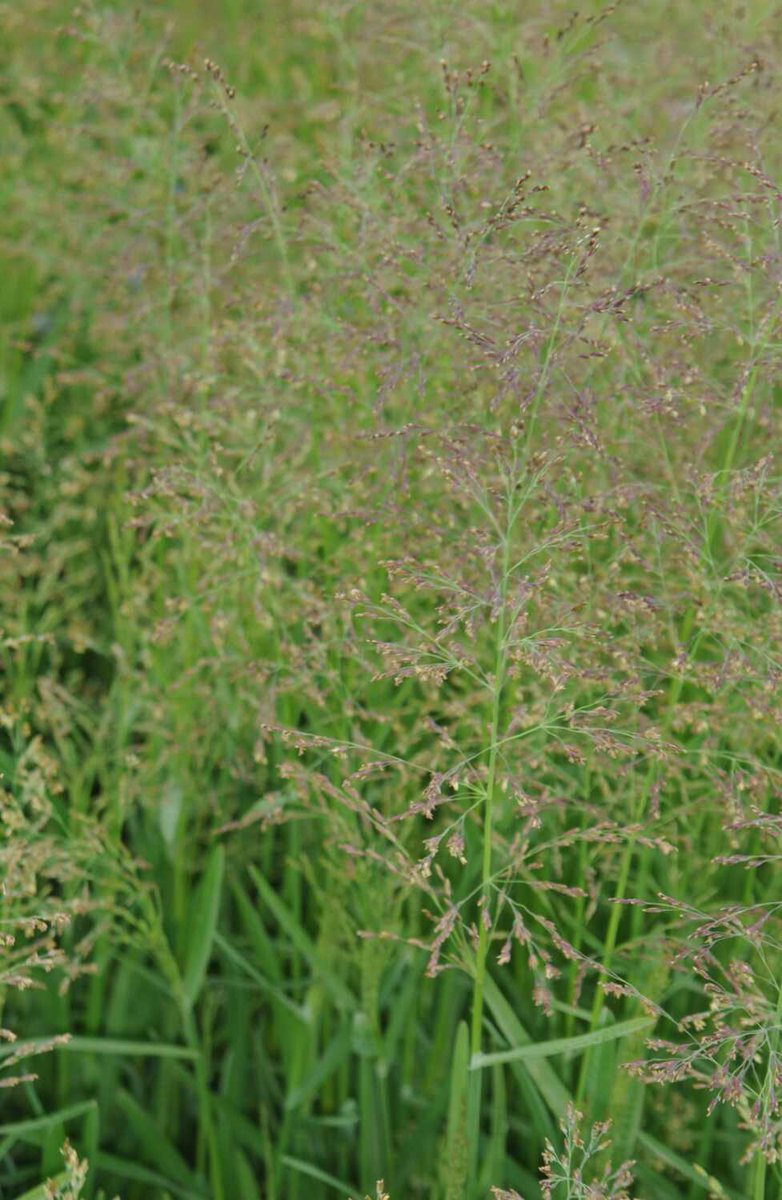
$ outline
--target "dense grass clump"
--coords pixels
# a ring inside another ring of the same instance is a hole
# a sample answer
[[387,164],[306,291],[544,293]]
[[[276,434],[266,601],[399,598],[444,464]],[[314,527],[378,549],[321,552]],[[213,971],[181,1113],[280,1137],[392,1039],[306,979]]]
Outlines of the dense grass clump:
[[2,595],[0,753],[0,1196],[312,1200],[373,1194],[398,1200],[780,1199],[782,1195],[782,812],[780,808],[782,165],[778,132],[782,14],[773,3],[568,4],[340,5],[334,0],[145,5],[34,1],[0,7],[3,175],[0,217]]

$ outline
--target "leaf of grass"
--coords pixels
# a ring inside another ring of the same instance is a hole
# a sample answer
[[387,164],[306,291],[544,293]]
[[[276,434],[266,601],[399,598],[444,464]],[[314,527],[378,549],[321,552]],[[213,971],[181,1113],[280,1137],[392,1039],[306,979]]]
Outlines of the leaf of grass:
[[725,1189],[723,1185],[709,1176],[707,1172],[697,1165],[692,1163],[647,1133],[641,1132],[638,1138],[639,1144],[653,1157],[658,1159],[682,1177],[702,1189],[707,1193],[727,1196],[732,1200],[740,1200],[739,1193]]
[[492,1073],[492,1084],[490,1118],[490,1131],[483,1169],[480,1179],[480,1191],[482,1195],[487,1195],[492,1184],[504,1174],[508,1131],[507,1102],[504,1071],[501,1066],[494,1066]]
[[244,955],[218,932],[215,936],[215,945],[258,986],[259,990],[269,995],[288,1012],[302,1022],[307,1023],[309,1018],[305,1010],[298,1006],[277,987],[262,975],[247,959]]
[[[552,1067],[543,1059],[528,1058],[524,1060],[515,1060],[511,1062],[512,1069],[529,1075],[554,1116],[558,1119],[564,1112],[570,1098],[569,1093]],[[485,983],[485,997],[487,1005],[503,1035],[511,1045],[520,1046],[531,1044],[531,1039],[497,984],[491,977],[487,976]]]
[[118,1156],[101,1151],[98,1155],[95,1164],[100,1170],[128,1179],[139,1182],[183,1198],[183,1200],[203,1200],[208,1196],[208,1192],[180,1186],[174,1181],[146,1167]]
[[[66,1042],[53,1046],[52,1052],[88,1053],[136,1057],[147,1057],[181,1059],[198,1059],[198,1051],[183,1045],[86,1036],[73,1036]],[[26,1040],[0,1046],[0,1059],[20,1052],[33,1051],[46,1039]]]
[[116,1097],[117,1103],[127,1122],[129,1128],[135,1135],[137,1145],[143,1149],[142,1157],[146,1159],[148,1164],[184,1186],[197,1191],[202,1191],[200,1183],[174,1145],[164,1136],[157,1121],[145,1111],[127,1091],[120,1089]]
[[449,1106],[446,1133],[445,1194],[447,1200],[461,1200],[469,1169],[467,1135],[467,1108],[469,1049],[469,1031],[465,1021],[459,1023],[454,1046],[450,1082]]
[[326,1079],[342,1064],[347,1060],[351,1050],[351,1031],[348,1027],[332,1039],[325,1051],[314,1067],[298,1085],[290,1091],[285,1101],[285,1110],[294,1111],[309,1099]]
[[505,1051],[479,1054],[474,1056],[470,1064],[470,1070],[479,1070],[492,1064],[519,1061],[531,1061],[583,1050],[628,1036],[654,1024],[653,1020],[647,1017],[638,1017],[598,1030],[579,1035],[517,1046]]
[[[646,1034],[640,1031],[622,1046],[618,1066],[612,1087],[608,1109],[613,1121],[612,1128],[613,1155],[617,1163],[636,1159],[636,1143],[642,1124],[646,1085],[641,1079],[622,1068],[623,1064],[644,1058]],[[670,977],[670,968],[666,953],[659,947],[651,960],[651,968],[642,986],[643,993],[657,1001],[661,1000]]]
[[343,1010],[352,1011],[357,1007],[355,998],[349,989],[331,969],[319,953],[311,940],[280,899],[274,890],[256,868],[249,866],[249,872],[261,897],[274,916],[280,926],[288,935],[292,943],[317,976],[318,980],[329,993],[337,1006]]
[[183,981],[183,996],[188,1009],[192,1008],[202,988],[213,946],[219,913],[225,861],[224,846],[218,845],[211,852],[203,878],[196,892],[192,922],[192,936],[188,945]]
[[252,950],[254,959],[265,974],[277,984],[282,978],[281,964],[273,943],[258,913],[256,906],[238,880],[232,877],[229,881],[229,887],[237,906],[240,925],[243,929]]
[[43,1183],[24,1193],[18,1200],[51,1200],[52,1193],[51,1186],[53,1184],[56,1190],[67,1182],[68,1177],[66,1172],[62,1172],[51,1180]]
[[343,1198],[358,1190],[351,1185],[340,1180],[319,1168],[301,1160],[285,1155],[282,1160],[284,1165],[290,1169],[316,1180],[340,1192]]
[[0,1125],[0,1135],[6,1135],[22,1138],[46,1130],[54,1125],[74,1120],[98,1108],[95,1100],[89,1100],[40,1116],[8,1124]]

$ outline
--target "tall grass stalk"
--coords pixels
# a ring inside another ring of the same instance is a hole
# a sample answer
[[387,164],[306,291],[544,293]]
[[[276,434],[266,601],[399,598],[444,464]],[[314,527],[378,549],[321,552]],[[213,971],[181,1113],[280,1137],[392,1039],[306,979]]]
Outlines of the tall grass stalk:
[[[475,956],[470,1029],[470,1048],[473,1058],[482,1052],[484,995],[488,956],[491,940],[491,921],[489,917],[491,902],[494,807],[497,799],[497,765],[500,746],[503,697],[507,667],[507,612],[511,557],[511,541],[518,513],[514,511],[516,480],[507,479],[506,517],[502,540],[499,549],[501,560],[497,619],[495,623],[495,654],[489,727],[488,766],[481,825],[482,854],[481,860],[480,907],[478,919],[478,939]],[[468,1097],[468,1141],[470,1157],[469,1194],[474,1194],[480,1143],[482,1072],[472,1072]]]

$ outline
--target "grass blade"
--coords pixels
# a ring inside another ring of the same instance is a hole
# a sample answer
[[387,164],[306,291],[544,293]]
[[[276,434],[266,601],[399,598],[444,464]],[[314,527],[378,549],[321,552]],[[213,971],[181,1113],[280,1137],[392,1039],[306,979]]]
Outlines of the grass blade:
[[470,1070],[479,1070],[489,1065],[519,1061],[531,1061],[588,1049],[635,1033],[654,1024],[653,1019],[646,1017],[638,1017],[598,1030],[575,1036],[517,1046],[508,1050],[481,1054],[474,1056],[470,1064]]
[[332,1175],[311,1164],[293,1157],[285,1155],[282,1163],[291,1170],[316,1180],[339,1192],[343,1198],[356,1191],[355,1187],[338,1179]]
[[149,1168],[116,1155],[100,1151],[95,1164],[100,1170],[132,1181],[136,1181],[158,1189],[164,1194],[168,1192],[185,1200],[204,1200],[209,1195],[206,1191],[185,1187]]
[[315,1064],[313,1068],[299,1084],[289,1092],[284,1104],[286,1111],[293,1111],[305,1104],[317,1091],[324,1081],[330,1077],[347,1059],[351,1051],[351,1032],[349,1028],[344,1030],[332,1039],[322,1056]]
[[[73,1036],[67,1041],[53,1047],[51,1052],[63,1052],[148,1058],[198,1059],[198,1052],[188,1046],[166,1043],[148,1042],[124,1039],[86,1036]],[[0,1059],[17,1053],[35,1050],[45,1038],[36,1040],[22,1041],[0,1046]]]
[[48,1130],[52,1126],[74,1120],[96,1109],[97,1105],[95,1100],[89,1100],[40,1116],[8,1124],[0,1125],[0,1134],[24,1139],[27,1136]]
[[467,1132],[468,1072],[469,1062],[469,1032],[466,1022],[462,1021],[459,1025],[454,1046],[450,1082],[449,1108],[446,1135],[445,1200],[462,1200],[469,1169],[469,1151]]
[[184,1001],[188,1009],[192,1008],[202,988],[213,947],[219,913],[226,852],[222,846],[216,846],[211,853],[204,876],[196,893],[192,923],[192,936],[188,946],[183,982]]
[[[564,1111],[570,1099],[570,1094],[554,1070],[544,1058],[529,1057],[525,1059],[515,1059],[511,1061],[511,1068],[525,1073],[531,1078],[540,1094],[555,1117],[559,1118]],[[487,1005],[502,1034],[511,1045],[524,1046],[531,1044],[530,1036],[514,1012],[511,1006],[494,980],[488,975],[485,985],[485,997]]]
[[143,1148],[147,1164],[182,1185],[195,1191],[202,1191],[200,1183],[188,1166],[181,1154],[163,1133],[157,1120],[143,1109],[127,1091],[121,1088],[117,1095],[117,1103],[128,1123],[128,1127],[134,1132],[138,1146]]
[[270,910],[280,926],[290,938],[292,943],[317,976],[318,980],[329,993],[339,1008],[352,1012],[356,1006],[356,1001],[351,991],[329,967],[299,923],[295,919],[271,886],[255,867],[250,866],[249,872],[263,901]]
[[18,1200],[51,1200],[52,1194],[52,1185],[54,1185],[56,1196],[56,1190],[68,1182],[68,1174],[64,1172],[56,1176],[50,1181],[43,1183],[24,1193]]
[[215,937],[215,945],[256,984],[259,990],[267,994],[289,1013],[300,1021],[306,1023],[308,1019],[307,1013],[260,973],[244,955],[218,932]]

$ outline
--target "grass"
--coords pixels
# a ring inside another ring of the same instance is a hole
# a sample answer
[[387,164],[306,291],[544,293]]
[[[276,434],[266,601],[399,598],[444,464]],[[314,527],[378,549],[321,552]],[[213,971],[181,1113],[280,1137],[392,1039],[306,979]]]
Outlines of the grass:
[[115,3],[1,5],[0,131],[6,167],[0,187],[0,490],[2,494],[0,791],[0,1196],[93,1199],[319,1200],[387,1194],[394,1200],[780,1198],[780,934],[780,360],[779,15],[773,4],[631,4],[429,4]]

